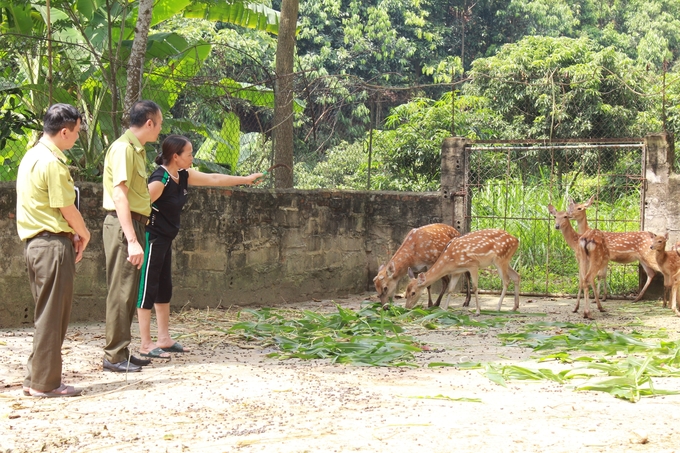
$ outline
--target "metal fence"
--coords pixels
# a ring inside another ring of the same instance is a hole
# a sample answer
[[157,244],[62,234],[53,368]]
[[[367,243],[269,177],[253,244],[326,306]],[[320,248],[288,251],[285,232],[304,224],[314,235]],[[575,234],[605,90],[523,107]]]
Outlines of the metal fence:
[[[580,203],[594,197],[594,203],[588,210],[589,227],[614,232],[640,231],[643,227],[645,147],[641,139],[622,140],[569,141],[546,144],[538,142],[488,143],[476,142],[468,147],[469,178],[467,192],[471,206],[470,227],[472,231],[487,228],[502,228],[520,239],[520,247],[513,260],[513,266],[521,275],[521,291],[525,294],[549,295],[576,294],[578,287],[578,267],[574,253],[567,245],[560,231],[555,229],[555,220],[548,212],[548,205],[552,204],[559,211],[566,210],[570,199]],[[610,265],[607,281],[610,293],[622,298],[638,293],[639,277],[638,264]],[[500,289],[500,282],[495,273],[487,270],[482,275],[480,287],[486,289]]]

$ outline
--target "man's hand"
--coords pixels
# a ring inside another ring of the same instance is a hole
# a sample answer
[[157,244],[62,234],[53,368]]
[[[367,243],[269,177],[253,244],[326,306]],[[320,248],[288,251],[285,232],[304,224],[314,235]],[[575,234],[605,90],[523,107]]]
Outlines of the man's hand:
[[90,240],[90,237],[89,233],[86,237],[82,237],[76,233],[73,238],[73,244],[75,249],[76,255],[75,262],[77,263],[81,261],[83,256],[83,253],[87,246]]
[[133,265],[140,269],[143,263],[144,257],[144,250],[136,239],[132,240],[133,241],[128,240],[128,256],[127,260]]

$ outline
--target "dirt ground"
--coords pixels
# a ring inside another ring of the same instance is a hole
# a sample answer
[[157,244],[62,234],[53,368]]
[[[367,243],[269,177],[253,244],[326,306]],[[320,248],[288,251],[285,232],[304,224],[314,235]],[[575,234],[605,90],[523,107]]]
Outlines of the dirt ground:
[[[479,370],[425,367],[429,362],[479,362],[512,363],[535,369],[539,367],[532,351],[514,346],[502,346],[496,334],[520,330],[521,325],[538,320],[527,313],[546,313],[545,321],[581,321],[580,316],[571,313],[574,299],[545,299],[522,297],[520,311],[502,328],[481,330],[454,326],[432,331],[416,326],[408,332],[430,347],[416,356],[421,368],[385,368],[333,365],[326,361],[279,360],[266,357],[273,349],[253,347],[207,327],[226,313],[239,311],[235,307],[172,314],[171,329],[192,352],[174,355],[171,361],[156,360],[141,372],[126,375],[101,371],[104,323],[71,325],[64,346],[64,382],[84,389],[84,397],[43,399],[22,396],[21,387],[25,363],[31,349],[32,328],[0,330],[0,453],[45,451],[76,452],[111,452],[125,450],[136,452],[473,452],[680,452],[680,395],[644,398],[636,404],[617,399],[607,393],[574,391],[572,387],[549,382],[509,381],[507,389],[492,382]],[[680,320],[657,301],[636,303],[614,300],[605,302],[606,313],[593,312],[599,325],[611,329],[638,320],[651,327],[666,327],[671,337],[678,337]],[[357,310],[366,299],[376,300],[372,293],[350,298],[309,302],[288,307],[334,312],[336,303]],[[680,379],[654,379],[656,388],[680,390]],[[483,309],[494,310],[497,296],[482,296]],[[479,398],[481,402],[431,398],[439,395],[451,398]],[[462,313],[459,297],[449,308]]]

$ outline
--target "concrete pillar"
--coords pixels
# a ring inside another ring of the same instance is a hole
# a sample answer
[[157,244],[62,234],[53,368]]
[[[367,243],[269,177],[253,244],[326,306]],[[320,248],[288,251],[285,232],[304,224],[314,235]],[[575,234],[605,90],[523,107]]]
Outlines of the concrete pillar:
[[468,140],[462,137],[448,137],[443,142],[441,155],[442,161],[441,168],[442,222],[453,226],[462,234],[469,232],[470,228],[470,201],[466,191],[468,177],[467,160],[465,150]]
[[[666,133],[648,134],[644,140],[646,150],[645,173],[645,194],[644,203],[643,230],[659,234],[669,233],[668,247],[680,239],[678,232],[680,227],[680,176],[672,173],[675,159],[674,150],[674,140],[672,134]],[[657,275],[645,294],[645,299],[656,299],[663,296],[663,275]],[[644,271],[640,267],[640,284],[644,285],[646,278]]]
[[[677,201],[671,194],[669,185],[675,177],[672,173],[674,162],[674,143],[672,135],[665,133],[651,134],[645,137],[646,156],[645,169],[646,186],[645,191],[643,227],[645,231],[650,231],[661,234],[674,228],[677,234],[677,229],[680,225],[670,219],[677,210],[671,208],[671,204],[677,206]],[[675,242],[676,238],[672,237],[668,240]]]

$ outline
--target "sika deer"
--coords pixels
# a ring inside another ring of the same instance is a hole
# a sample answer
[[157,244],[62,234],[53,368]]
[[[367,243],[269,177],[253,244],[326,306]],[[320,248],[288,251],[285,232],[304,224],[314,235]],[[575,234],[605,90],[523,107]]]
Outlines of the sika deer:
[[[656,273],[661,271],[656,261],[655,255],[651,247],[654,234],[642,231],[635,231],[633,232],[603,232],[606,240],[610,255],[608,260],[622,264],[627,264],[639,261],[647,276],[647,281],[634,301],[639,301],[642,297],[652,281]],[[589,228],[586,216],[586,209],[592,204],[594,196],[584,203],[578,204],[571,200],[567,211],[571,219],[576,220],[578,225],[578,234],[584,234]],[[604,282],[604,294],[601,300],[606,300],[607,292],[606,273],[605,269]]]
[[478,270],[492,265],[496,267],[503,282],[503,289],[498,304],[499,312],[506,292],[509,280],[514,281],[515,295],[514,311],[519,309],[519,288],[520,278],[516,271],[510,267],[510,261],[518,247],[520,241],[503,230],[497,229],[486,229],[473,232],[451,240],[437,260],[428,271],[420,274],[417,279],[412,278],[407,288],[406,294],[407,300],[405,306],[408,310],[413,307],[419,299],[423,288],[446,275],[453,277],[446,290],[448,294],[446,301],[442,305],[441,309],[447,309],[451,293],[462,273],[469,272],[472,286],[475,292],[476,304],[476,314],[480,315],[480,309],[478,297]]
[[[399,281],[406,274],[409,268],[419,270],[434,264],[450,240],[461,235],[454,227],[445,224],[435,223],[416,228],[410,231],[397,251],[390,260],[386,266],[381,265],[377,274],[373,281],[384,308],[395,292]],[[438,307],[450,279],[445,275],[442,279],[442,290],[435,304]],[[470,290],[468,284],[465,306],[469,305],[470,297]],[[428,307],[432,306],[432,302],[429,284],[428,288]]]
[[668,233],[664,236],[657,235],[653,237],[650,249],[655,251],[655,258],[660,269],[664,276],[663,308],[667,306],[667,293],[670,288],[671,295],[669,304],[677,316],[680,316],[680,310],[678,309],[677,292],[680,285],[680,258],[676,249],[675,253],[669,253],[665,250],[668,237]]
[[566,211],[557,211],[552,205],[548,205],[548,210],[556,219],[555,228],[561,231],[567,244],[574,250],[579,267],[579,289],[576,306],[573,312],[577,314],[580,304],[581,292],[584,296],[584,318],[592,319],[590,313],[589,286],[593,287],[594,297],[598,308],[601,312],[605,311],[600,302],[597,287],[594,282],[595,278],[605,276],[609,255],[604,235],[600,230],[592,229],[579,236],[573,228],[570,222],[569,216]]

